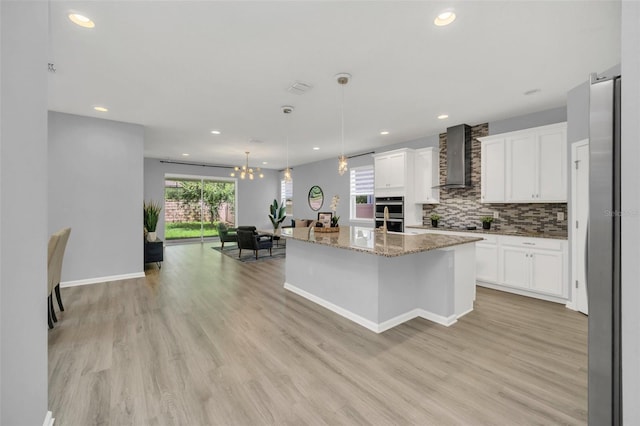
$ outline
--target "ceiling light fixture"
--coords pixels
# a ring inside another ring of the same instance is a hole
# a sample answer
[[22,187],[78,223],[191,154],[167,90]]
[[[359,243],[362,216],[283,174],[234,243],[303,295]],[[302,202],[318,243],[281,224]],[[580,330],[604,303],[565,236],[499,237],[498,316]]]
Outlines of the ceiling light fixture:
[[383,130],[385,131],[381,131],[380,134],[381,135],[388,135],[389,133],[389,131]]
[[451,9],[443,11],[434,19],[434,24],[437,26],[445,26],[451,24],[456,18],[456,14]]
[[[292,182],[291,170],[289,166],[289,129],[290,127],[289,120],[287,120],[286,127],[286,167],[284,171],[284,178],[285,182]],[[287,116],[293,112],[294,108],[295,107],[287,105],[281,107],[283,113]]]
[[320,150],[320,147],[313,147],[313,150],[317,151]]
[[109,111],[108,108],[101,106],[95,106],[92,108],[96,111],[101,112],[107,112]]
[[186,153],[182,153],[181,155],[185,157],[187,157],[191,154]]
[[447,114],[442,114],[436,117],[441,120],[446,119],[449,117]]
[[342,87],[341,100],[341,132],[342,150],[341,155],[338,159],[338,173],[342,176],[347,171],[348,167],[347,157],[344,154],[344,86],[350,81],[351,75],[347,73],[340,73],[335,76],[338,83]]
[[218,130],[213,130],[212,129],[211,134],[217,135],[219,135],[222,133]]
[[229,175],[232,177],[236,177],[236,172],[238,172],[239,178],[243,180],[247,178],[250,180],[254,180],[254,173],[257,173],[259,178],[263,178],[264,176],[260,168],[253,169],[249,167],[248,159],[250,151],[246,151],[246,160],[245,165],[241,166],[235,166],[234,171]]
[[79,26],[86,28],[94,28],[95,24],[92,20],[85,16],[77,13],[71,13],[67,16],[73,23]]

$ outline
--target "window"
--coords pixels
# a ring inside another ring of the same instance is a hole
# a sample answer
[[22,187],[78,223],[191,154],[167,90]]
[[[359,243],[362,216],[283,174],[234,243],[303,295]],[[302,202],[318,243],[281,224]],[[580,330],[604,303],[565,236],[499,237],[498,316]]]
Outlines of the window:
[[368,220],[374,218],[374,169],[372,165],[356,168],[352,168],[350,172],[350,220]]
[[281,203],[285,203],[286,209],[286,215],[291,216],[293,215],[293,182],[287,182],[283,179],[281,182]]

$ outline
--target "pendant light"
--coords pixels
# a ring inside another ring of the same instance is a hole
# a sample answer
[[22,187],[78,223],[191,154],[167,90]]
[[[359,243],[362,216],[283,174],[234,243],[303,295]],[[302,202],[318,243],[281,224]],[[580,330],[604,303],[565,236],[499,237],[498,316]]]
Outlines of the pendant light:
[[344,86],[350,81],[351,75],[347,73],[339,73],[335,77],[339,85],[340,84],[342,88],[341,98],[341,137],[342,147],[341,156],[338,157],[338,173],[342,176],[347,171],[348,167],[347,157],[344,154]]
[[249,167],[249,151],[245,151],[246,159],[245,165],[235,167],[233,172],[229,175],[232,177],[236,177],[236,172],[238,172],[240,179],[244,180],[246,177],[250,180],[254,180],[254,171],[258,176],[259,178],[263,178],[264,176],[260,168],[253,169]]
[[[291,170],[289,166],[289,129],[290,131],[289,119],[287,119],[286,128],[286,167],[284,171],[284,178],[285,182],[289,183],[292,181]],[[283,113],[287,116],[293,112],[294,108],[293,106],[286,105],[281,107]]]

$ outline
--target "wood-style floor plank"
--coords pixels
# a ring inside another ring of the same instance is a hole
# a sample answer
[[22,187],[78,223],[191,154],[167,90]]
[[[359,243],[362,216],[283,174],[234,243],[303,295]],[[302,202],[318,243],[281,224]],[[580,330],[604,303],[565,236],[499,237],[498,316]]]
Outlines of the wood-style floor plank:
[[418,318],[378,335],[283,289],[285,260],[276,259],[244,264],[210,249],[212,243],[166,246],[162,270],[148,265],[145,278],[62,289],[66,309],[49,335],[49,406],[60,425],[276,425],[403,424],[438,425],[587,424],[587,317],[556,304],[478,287],[475,310],[449,328]]

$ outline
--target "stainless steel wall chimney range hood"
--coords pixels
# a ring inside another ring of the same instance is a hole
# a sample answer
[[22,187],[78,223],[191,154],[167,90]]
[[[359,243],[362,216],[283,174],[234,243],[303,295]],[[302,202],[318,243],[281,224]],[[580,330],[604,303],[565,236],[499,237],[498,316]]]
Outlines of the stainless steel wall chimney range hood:
[[436,188],[464,188],[471,187],[471,152],[472,144],[471,127],[465,124],[459,125],[447,128],[446,149],[446,156],[447,160],[446,167],[446,175],[445,184],[437,186]]

